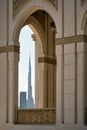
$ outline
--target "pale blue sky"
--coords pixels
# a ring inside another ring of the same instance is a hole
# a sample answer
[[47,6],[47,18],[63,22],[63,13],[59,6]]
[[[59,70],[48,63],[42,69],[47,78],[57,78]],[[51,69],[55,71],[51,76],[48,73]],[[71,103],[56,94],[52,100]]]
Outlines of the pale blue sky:
[[19,70],[19,78],[18,82],[19,81],[18,85],[19,87],[19,91],[27,91],[28,87],[28,78],[29,64],[29,54],[31,57],[32,73],[32,79],[31,83],[32,81],[33,91],[33,97],[35,97],[34,92],[34,87],[35,81],[34,77],[35,78],[34,74],[35,70],[34,66],[35,62],[35,51],[34,44],[35,44],[31,36],[33,33],[31,29],[30,29],[28,25],[27,25],[23,27],[20,33],[19,41],[20,43],[20,55]]

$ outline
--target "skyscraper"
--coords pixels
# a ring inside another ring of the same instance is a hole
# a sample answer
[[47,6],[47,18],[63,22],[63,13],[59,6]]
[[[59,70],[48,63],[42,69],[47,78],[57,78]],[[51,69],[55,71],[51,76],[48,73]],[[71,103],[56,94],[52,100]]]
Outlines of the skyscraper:
[[28,79],[28,97],[27,104],[27,108],[34,108],[34,101],[32,95],[32,91],[31,78],[31,60],[29,56],[29,66]]
[[25,109],[26,107],[26,92],[20,92],[20,108],[21,108]]

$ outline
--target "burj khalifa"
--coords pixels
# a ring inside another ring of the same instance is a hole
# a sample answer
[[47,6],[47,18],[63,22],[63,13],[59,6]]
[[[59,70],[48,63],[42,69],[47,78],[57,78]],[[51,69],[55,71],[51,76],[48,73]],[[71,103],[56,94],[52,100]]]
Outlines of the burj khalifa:
[[31,78],[31,60],[29,56],[29,66],[28,79],[28,96],[27,103],[26,104],[27,108],[34,108],[34,100],[32,95],[32,91]]

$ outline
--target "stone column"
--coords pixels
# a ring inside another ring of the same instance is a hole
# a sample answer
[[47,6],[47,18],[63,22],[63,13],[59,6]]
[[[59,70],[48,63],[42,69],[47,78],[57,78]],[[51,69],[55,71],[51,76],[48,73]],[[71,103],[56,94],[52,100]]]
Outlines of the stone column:
[[[46,75],[45,64],[44,63],[40,63],[39,61],[39,81],[38,79],[39,85],[38,83],[39,87],[39,91],[38,94],[39,92],[38,99],[38,107],[40,108],[44,108],[46,105],[47,100],[46,87],[46,81],[47,83],[46,78],[47,80]],[[45,99],[46,99],[46,100],[45,101]]]
[[57,63],[52,63],[52,61],[55,62],[57,61],[54,59],[48,58],[47,68],[47,72],[45,69],[47,78],[47,83],[46,87],[44,86],[46,88],[47,98],[47,106],[45,107],[50,108],[55,108],[56,107],[55,103],[56,105],[55,101],[56,103],[56,98],[55,100],[56,96],[55,89],[56,89],[55,80],[56,82],[55,78],[55,74],[56,70],[55,72],[56,64]]
[[18,107],[18,67],[19,53],[15,52],[9,52],[8,55],[8,122],[11,123],[15,123],[16,121],[16,110]]
[[55,99],[56,101],[55,96],[56,98],[55,93],[55,85],[54,87],[55,83],[55,78],[54,80],[55,76],[55,70],[56,60],[54,59],[49,58],[44,56],[45,57],[39,57],[39,79],[40,80],[39,83],[39,100],[42,107],[43,108],[54,108],[55,106]]
[[76,110],[76,90],[75,92],[76,88],[75,79],[76,81],[75,77],[76,79],[75,70],[76,72],[75,67],[75,43],[71,43],[69,44],[65,44],[64,47],[64,123],[69,123],[74,124],[76,119],[76,112],[75,114]]
[[32,34],[33,41],[35,42],[35,108],[38,108],[39,106],[39,71],[38,58],[39,52],[39,48],[35,34]]
[[57,63],[56,78],[56,122],[57,124],[61,124],[63,122],[64,108],[64,102],[63,99],[64,101],[63,88],[64,90],[63,86],[64,88],[63,84],[64,80],[63,82],[63,72],[64,74],[63,69],[63,46],[61,45],[57,45],[56,48]]
[[77,101],[78,99],[77,110],[78,114],[76,115],[78,115],[77,120],[78,122],[77,123],[81,125],[82,124],[84,124],[85,119],[84,115],[85,117],[85,82],[86,84],[85,79],[85,75],[86,71],[85,66],[86,68],[85,63],[85,59],[86,61],[85,56],[85,50],[87,47],[85,49],[85,43],[77,43],[77,90],[78,92],[77,96],[78,94]]
[[18,105],[17,102],[18,101],[17,96],[18,96],[18,92],[16,92],[16,91],[18,87],[17,80],[18,80],[17,75],[18,77],[18,72],[16,71],[18,68],[16,62],[15,62],[18,58],[19,57],[14,55],[19,54],[15,52],[18,52],[19,48],[18,46],[14,45],[10,45],[8,46],[4,46],[0,48],[0,62],[1,60],[0,69],[0,74],[1,72],[0,79],[1,86],[0,89],[0,107],[1,105],[0,112],[0,123],[4,123],[13,122],[15,118],[16,113],[16,109],[14,110],[15,112],[15,114],[12,113],[14,113],[13,111],[15,105],[15,109]]
[[[8,98],[7,100],[8,91],[8,87],[7,83],[8,85],[7,80],[7,53],[4,52],[0,53],[0,124],[6,123],[7,121],[8,116],[7,118],[8,114],[7,116],[7,108],[8,110],[7,106]],[[4,50],[3,48],[5,47],[0,47],[0,51],[1,49]]]
[[8,39],[7,41],[8,33],[7,29],[8,27],[7,28],[8,24],[8,19],[7,21],[8,12],[7,10],[8,6],[7,7],[8,3],[7,0],[0,0],[0,124],[4,124],[7,123],[7,115],[8,117],[7,112],[7,43]]

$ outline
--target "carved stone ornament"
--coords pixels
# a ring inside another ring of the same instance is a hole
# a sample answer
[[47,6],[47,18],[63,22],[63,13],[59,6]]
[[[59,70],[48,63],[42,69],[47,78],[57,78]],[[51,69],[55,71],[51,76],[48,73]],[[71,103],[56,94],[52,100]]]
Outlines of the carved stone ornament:
[[49,1],[53,6],[57,8],[57,0],[47,0],[45,1]]
[[81,0],[81,5],[83,5],[86,0]]
[[45,108],[43,109],[17,109],[17,124],[55,124],[56,120],[56,109],[54,108],[55,109],[51,108],[53,109],[49,108]]
[[24,5],[30,1],[32,0],[13,0],[13,17],[15,17],[18,12]]

